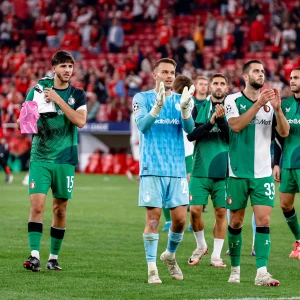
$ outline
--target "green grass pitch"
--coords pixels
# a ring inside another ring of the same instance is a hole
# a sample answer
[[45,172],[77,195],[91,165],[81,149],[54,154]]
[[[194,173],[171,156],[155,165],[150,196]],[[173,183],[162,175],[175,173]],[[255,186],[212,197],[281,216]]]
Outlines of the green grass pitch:
[[[243,246],[241,262],[241,284],[227,284],[230,271],[229,258],[225,256],[227,240],[222,253],[227,268],[218,269],[209,266],[210,254],[204,257],[199,265],[192,267],[187,265],[187,261],[195,247],[195,241],[192,233],[186,231],[176,256],[184,275],[184,280],[180,282],[172,280],[165,265],[160,262],[159,255],[166,249],[167,233],[160,232],[157,266],[163,285],[148,285],[147,280],[147,269],[142,238],[145,219],[145,211],[137,206],[138,184],[130,182],[125,177],[115,176],[76,175],[73,199],[69,203],[67,217],[67,229],[62,249],[59,258],[63,271],[48,271],[44,269],[49,253],[49,237],[51,221],[51,193],[48,194],[46,211],[44,217],[44,232],[41,247],[41,261],[43,269],[40,273],[34,273],[23,269],[23,262],[29,255],[27,236],[27,224],[29,212],[29,199],[26,187],[20,185],[24,174],[15,174],[15,181],[10,185],[4,184],[4,173],[1,173],[0,194],[1,228],[0,259],[0,299],[188,299],[283,298],[300,297],[299,277],[300,261],[288,258],[293,241],[293,236],[289,231],[279,206],[278,192],[271,220],[271,237],[272,243],[269,272],[282,283],[279,287],[254,287],[255,267],[255,258],[250,256],[252,239],[250,207],[247,213],[243,228]],[[211,252],[213,244],[212,228],[214,220],[211,202],[204,217],[206,226],[205,235]],[[300,203],[297,195],[295,208],[300,212]],[[164,222],[162,218],[160,231]]]

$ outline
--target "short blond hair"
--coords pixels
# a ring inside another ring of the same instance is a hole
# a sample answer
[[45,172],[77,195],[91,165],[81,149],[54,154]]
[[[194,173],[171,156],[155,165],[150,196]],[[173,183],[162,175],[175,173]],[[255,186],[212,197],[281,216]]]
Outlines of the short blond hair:
[[167,58],[162,58],[158,60],[155,64],[153,68],[153,71],[155,71],[160,64],[163,63],[168,63],[173,65],[175,69],[177,65],[177,64],[173,59]]

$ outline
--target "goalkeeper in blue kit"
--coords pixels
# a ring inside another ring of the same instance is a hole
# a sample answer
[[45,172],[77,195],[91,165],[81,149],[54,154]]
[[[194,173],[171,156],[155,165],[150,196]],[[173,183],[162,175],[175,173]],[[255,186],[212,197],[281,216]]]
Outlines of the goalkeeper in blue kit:
[[163,206],[171,209],[172,224],[169,231],[166,251],[161,254],[160,258],[167,267],[173,279],[180,280],[184,278],[175,258],[175,253],[182,239],[185,226],[189,191],[186,176],[184,148],[182,128],[188,133],[192,132],[195,124],[191,116],[190,104],[195,88],[194,86],[184,88],[182,96],[171,91],[175,76],[176,63],[173,59],[163,58],[156,62],[153,71],[153,78],[155,82],[155,89],[139,93],[134,96],[132,105],[135,118],[140,134],[140,175],[139,206],[146,208],[146,224],[143,235],[144,245],[148,267],[148,284],[161,284],[156,264],[157,249],[159,236],[158,227]]

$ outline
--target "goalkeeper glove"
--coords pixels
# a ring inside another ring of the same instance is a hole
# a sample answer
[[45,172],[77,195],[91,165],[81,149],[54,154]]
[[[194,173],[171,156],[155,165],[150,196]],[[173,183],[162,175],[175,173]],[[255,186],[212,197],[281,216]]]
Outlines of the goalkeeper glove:
[[183,119],[186,120],[190,118],[191,114],[191,110],[190,103],[192,99],[195,90],[195,86],[194,85],[190,85],[192,86],[189,88],[186,86],[184,87],[180,101],[181,114]]
[[160,82],[159,91],[157,95],[156,103],[154,105],[150,111],[151,116],[154,116],[152,117],[157,118],[161,110],[165,103],[165,90],[164,83],[162,82]]

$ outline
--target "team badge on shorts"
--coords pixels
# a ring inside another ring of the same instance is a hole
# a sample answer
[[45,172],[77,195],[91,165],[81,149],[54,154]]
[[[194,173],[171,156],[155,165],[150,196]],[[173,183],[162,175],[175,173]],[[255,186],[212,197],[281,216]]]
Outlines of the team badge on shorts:
[[75,100],[71,95],[69,99],[68,98],[68,103],[69,105],[73,105],[75,102]]
[[228,197],[227,200],[227,204],[230,205],[232,204],[232,198]]
[[32,183],[31,181],[29,185],[30,189],[34,189],[36,186],[36,184],[33,180]]
[[192,201],[193,197],[191,193],[189,196],[189,201]]

